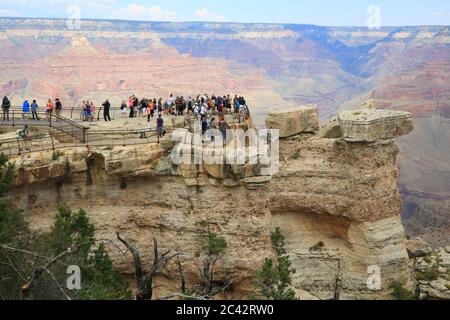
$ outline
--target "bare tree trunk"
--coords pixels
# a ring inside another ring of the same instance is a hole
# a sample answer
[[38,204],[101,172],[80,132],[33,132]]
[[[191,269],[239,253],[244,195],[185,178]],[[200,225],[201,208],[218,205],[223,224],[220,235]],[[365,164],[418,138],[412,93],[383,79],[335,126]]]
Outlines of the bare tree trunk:
[[145,272],[143,269],[141,255],[139,249],[133,244],[125,240],[117,232],[117,237],[119,241],[125,245],[132,255],[134,260],[135,270],[135,275],[137,286],[136,300],[151,300],[153,297],[153,290],[156,288],[153,284],[155,275],[172,259],[179,256],[181,254],[170,254],[170,251],[164,252],[166,253],[160,255],[158,251],[158,244],[156,240],[157,239],[153,239],[153,262],[148,272]]

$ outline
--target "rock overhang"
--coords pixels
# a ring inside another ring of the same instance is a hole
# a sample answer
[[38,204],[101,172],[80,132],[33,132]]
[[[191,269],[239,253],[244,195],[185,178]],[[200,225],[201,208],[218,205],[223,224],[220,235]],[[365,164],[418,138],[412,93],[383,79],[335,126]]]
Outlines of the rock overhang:
[[388,140],[405,135],[411,132],[414,128],[411,113],[407,112],[386,110],[368,109],[362,110],[339,112],[337,116],[338,122],[342,132],[342,137],[348,142],[372,143],[382,140]]
[[279,134],[280,138],[287,138],[302,133],[312,133],[319,130],[319,126],[318,105],[305,105],[297,108],[281,109],[271,112],[266,119],[266,127],[269,129],[279,130]]

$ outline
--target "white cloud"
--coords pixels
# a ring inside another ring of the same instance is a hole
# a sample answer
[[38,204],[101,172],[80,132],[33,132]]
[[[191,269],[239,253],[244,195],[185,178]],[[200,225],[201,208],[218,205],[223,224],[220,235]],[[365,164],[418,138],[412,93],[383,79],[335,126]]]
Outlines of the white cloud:
[[21,15],[17,10],[13,9],[1,9],[0,7],[0,17],[20,17]]
[[131,20],[141,20],[145,21],[150,20],[165,20],[172,21],[177,19],[177,13],[173,11],[163,9],[159,6],[146,7],[142,5],[136,4],[132,4],[124,8],[114,9],[112,14],[112,18],[118,19]]
[[445,13],[441,10],[442,11],[437,11],[432,13],[433,16],[443,16],[444,14]]
[[197,9],[195,13],[195,16],[201,20],[203,21],[207,21],[222,22],[227,20],[228,19],[224,16],[218,14],[212,13],[206,8],[201,8],[203,9]]

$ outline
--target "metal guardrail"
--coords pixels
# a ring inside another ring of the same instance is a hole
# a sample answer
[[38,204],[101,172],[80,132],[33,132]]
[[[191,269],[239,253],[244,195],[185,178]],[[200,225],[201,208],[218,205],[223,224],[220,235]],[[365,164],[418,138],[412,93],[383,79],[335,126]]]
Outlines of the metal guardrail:
[[[80,107],[74,107],[70,108],[63,108],[60,112],[60,116],[67,118],[65,119],[78,120],[82,121],[85,120],[83,113],[83,109]],[[247,106],[244,106],[239,113],[235,113],[234,108],[232,113],[220,113],[216,111],[214,112],[208,112],[208,115],[220,116],[226,114],[232,114],[237,117],[239,117],[239,122],[246,118],[250,113]],[[116,119],[116,116],[121,117],[122,113],[120,108],[114,107],[110,107],[110,115],[112,120]],[[10,109],[10,113],[13,113],[22,115],[22,107],[18,106],[12,106]],[[102,119],[103,109],[105,109],[101,106],[96,110],[97,117],[94,113],[94,117],[98,121]],[[125,114],[127,119],[129,116],[129,110],[127,107],[127,111]],[[191,111],[189,115],[183,115],[185,116],[195,116]],[[43,110],[40,114],[46,114]],[[156,111],[154,115],[157,115]]]
[[[143,145],[153,143],[160,143],[160,139],[156,130],[152,129],[128,131],[126,135],[120,132],[115,133],[109,132],[93,131],[86,135],[86,144],[74,138],[69,142],[63,142],[57,137],[51,134],[39,135],[30,135],[24,139],[20,137],[0,140],[0,152],[8,156],[12,156],[44,151],[54,151],[63,149],[85,147],[105,147]],[[167,129],[169,132],[173,129]]]
[[3,111],[0,115],[0,126],[12,126],[12,127],[28,125],[30,127],[34,126],[37,127],[48,127],[53,128],[72,136],[72,137],[76,138],[82,142],[86,142],[86,134],[87,128],[63,116],[50,113],[39,112],[34,114],[39,119],[34,119],[32,114],[19,112],[13,109],[7,113]]
[[[124,130],[122,129],[98,130],[92,130],[72,120],[61,115],[51,114],[40,112],[36,114],[40,120],[33,120],[30,114],[25,114],[20,110],[12,108],[9,113],[9,120],[3,120],[4,113],[0,113],[0,126],[23,126],[28,125],[31,129],[33,126],[54,128],[64,134],[73,138],[71,142],[61,142],[55,134],[39,135],[31,135],[25,138],[16,138],[0,140],[0,152],[7,151],[7,155],[11,156],[26,153],[71,148],[76,147],[88,147],[93,146],[102,147],[107,147],[137,145],[160,142],[159,135],[155,129]],[[207,112],[207,118],[219,117],[225,115],[232,116],[233,123],[242,123],[249,119],[249,113],[229,113]],[[200,120],[200,116],[196,116],[192,114],[185,116],[185,119],[192,122],[196,120]],[[169,132],[175,129],[165,126],[165,130]],[[44,143],[45,138],[49,139],[50,143]],[[37,141],[43,143],[33,143]]]

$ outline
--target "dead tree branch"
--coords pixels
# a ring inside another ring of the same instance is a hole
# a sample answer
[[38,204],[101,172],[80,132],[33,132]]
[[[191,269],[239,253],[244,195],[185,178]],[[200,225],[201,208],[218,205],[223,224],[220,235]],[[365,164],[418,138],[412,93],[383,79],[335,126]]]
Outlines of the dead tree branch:
[[159,254],[158,249],[158,244],[156,240],[157,239],[153,239],[153,263],[148,271],[144,271],[142,263],[141,255],[139,249],[135,245],[124,239],[117,232],[117,237],[120,242],[129,250],[133,257],[135,269],[135,275],[137,286],[136,300],[151,300],[153,296],[153,292],[156,287],[154,284],[154,278],[159,271],[171,260],[179,256],[181,254],[172,254],[168,251],[162,254]]

